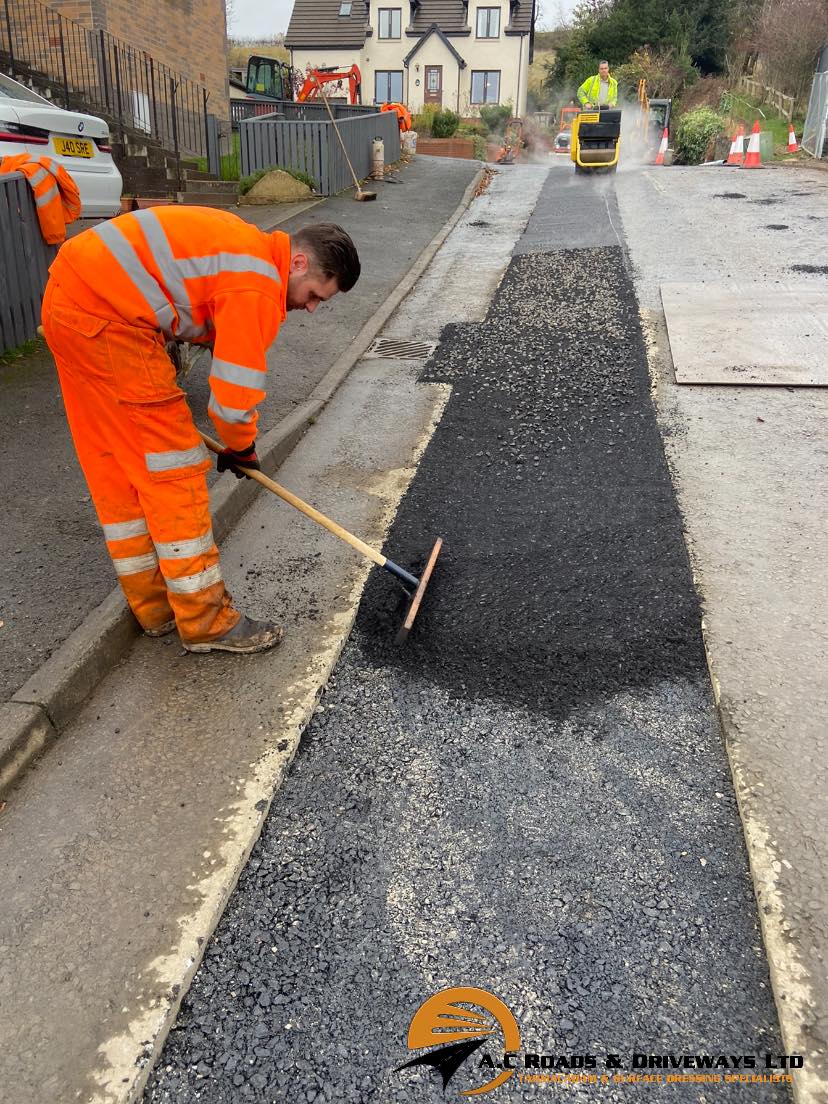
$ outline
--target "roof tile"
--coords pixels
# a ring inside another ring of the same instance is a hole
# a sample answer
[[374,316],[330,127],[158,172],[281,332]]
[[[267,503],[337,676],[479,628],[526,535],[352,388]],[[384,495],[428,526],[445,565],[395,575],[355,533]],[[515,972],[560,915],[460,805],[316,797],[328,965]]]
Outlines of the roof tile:
[[[352,0],[350,15],[339,16],[342,0],[295,0],[292,14],[285,41],[288,47],[351,47],[362,48],[365,42],[368,6],[367,0]],[[413,18],[409,18],[411,10],[409,0],[388,0],[389,6],[400,6],[403,11],[403,26],[406,31],[424,35],[435,22],[445,35],[469,33],[473,30],[468,21],[474,19],[475,0],[466,5],[462,0],[421,0],[414,11]],[[511,8],[511,18],[503,30],[515,33],[530,33],[532,18],[533,0],[522,0]]]
[[291,18],[285,38],[286,47],[294,48],[354,47],[360,49],[364,46],[368,7],[365,0],[352,0],[349,15],[339,15],[343,0],[295,0]]

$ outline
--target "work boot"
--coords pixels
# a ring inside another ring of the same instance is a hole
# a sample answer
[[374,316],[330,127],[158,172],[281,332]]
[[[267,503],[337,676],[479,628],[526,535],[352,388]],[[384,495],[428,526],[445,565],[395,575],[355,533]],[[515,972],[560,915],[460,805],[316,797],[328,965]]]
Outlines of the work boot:
[[283,628],[269,621],[254,621],[243,614],[236,625],[221,637],[205,642],[182,641],[183,646],[188,652],[203,653],[217,650],[244,654],[262,652],[279,644],[283,636]]
[[158,638],[170,634],[176,627],[176,622],[174,618],[170,619],[170,620],[155,628],[143,630],[145,635],[152,638]]

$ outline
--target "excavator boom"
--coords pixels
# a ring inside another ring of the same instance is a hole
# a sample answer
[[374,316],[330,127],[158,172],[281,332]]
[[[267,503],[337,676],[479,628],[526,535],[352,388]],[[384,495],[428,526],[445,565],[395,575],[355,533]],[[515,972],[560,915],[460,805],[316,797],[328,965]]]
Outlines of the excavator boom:
[[348,81],[349,103],[354,104],[361,104],[361,73],[357,65],[353,65],[347,70],[340,70],[321,68],[312,69],[308,72],[304,82],[296,97],[297,102],[303,102],[312,101],[318,98],[320,85],[343,82]]

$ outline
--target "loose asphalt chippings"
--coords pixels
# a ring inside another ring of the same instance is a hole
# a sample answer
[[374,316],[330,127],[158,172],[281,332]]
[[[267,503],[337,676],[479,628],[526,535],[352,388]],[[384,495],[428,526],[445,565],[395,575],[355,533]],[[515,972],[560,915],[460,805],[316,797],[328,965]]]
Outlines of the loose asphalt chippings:
[[[438,534],[447,542],[415,631],[402,652],[391,645],[396,599],[385,577],[372,576],[350,639],[201,967],[145,1094],[147,1102],[314,1101],[441,1102],[492,1078],[504,1053],[498,1032],[464,1062],[445,1091],[439,1074],[428,1066],[398,1069],[416,1055],[405,1048],[409,1023],[419,1004],[444,987],[473,985],[493,992],[512,1010],[522,1035],[517,1073],[498,1093],[500,1099],[525,1099],[544,1087],[521,1082],[524,1052],[550,1055],[554,1073],[595,1055],[599,1077],[607,1055],[703,1055],[777,1055],[781,1048],[736,803],[711,699],[699,634],[699,612],[655,420],[634,294],[619,248],[535,252],[525,238],[484,323],[449,327],[425,375],[453,385],[451,399],[392,527],[387,551],[415,566]],[[785,1100],[784,1085],[671,1084],[670,1100]],[[571,1101],[649,1099],[654,1086],[583,1082],[565,1087]]]

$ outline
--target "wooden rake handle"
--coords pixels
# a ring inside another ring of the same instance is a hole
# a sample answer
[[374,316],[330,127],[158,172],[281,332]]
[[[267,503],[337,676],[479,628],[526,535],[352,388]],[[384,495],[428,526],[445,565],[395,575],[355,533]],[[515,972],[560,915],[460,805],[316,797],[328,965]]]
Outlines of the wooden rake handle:
[[[370,546],[260,471],[253,469],[240,469],[248,476],[292,506],[319,525],[380,567],[387,568],[387,558]],[[223,446],[202,432],[201,437],[209,450],[216,454],[223,452]]]
[[361,187],[336,121],[327,98],[318,79],[315,77],[317,90],[324,103],[343,153],[354,181],[355,187],[359,193]]

